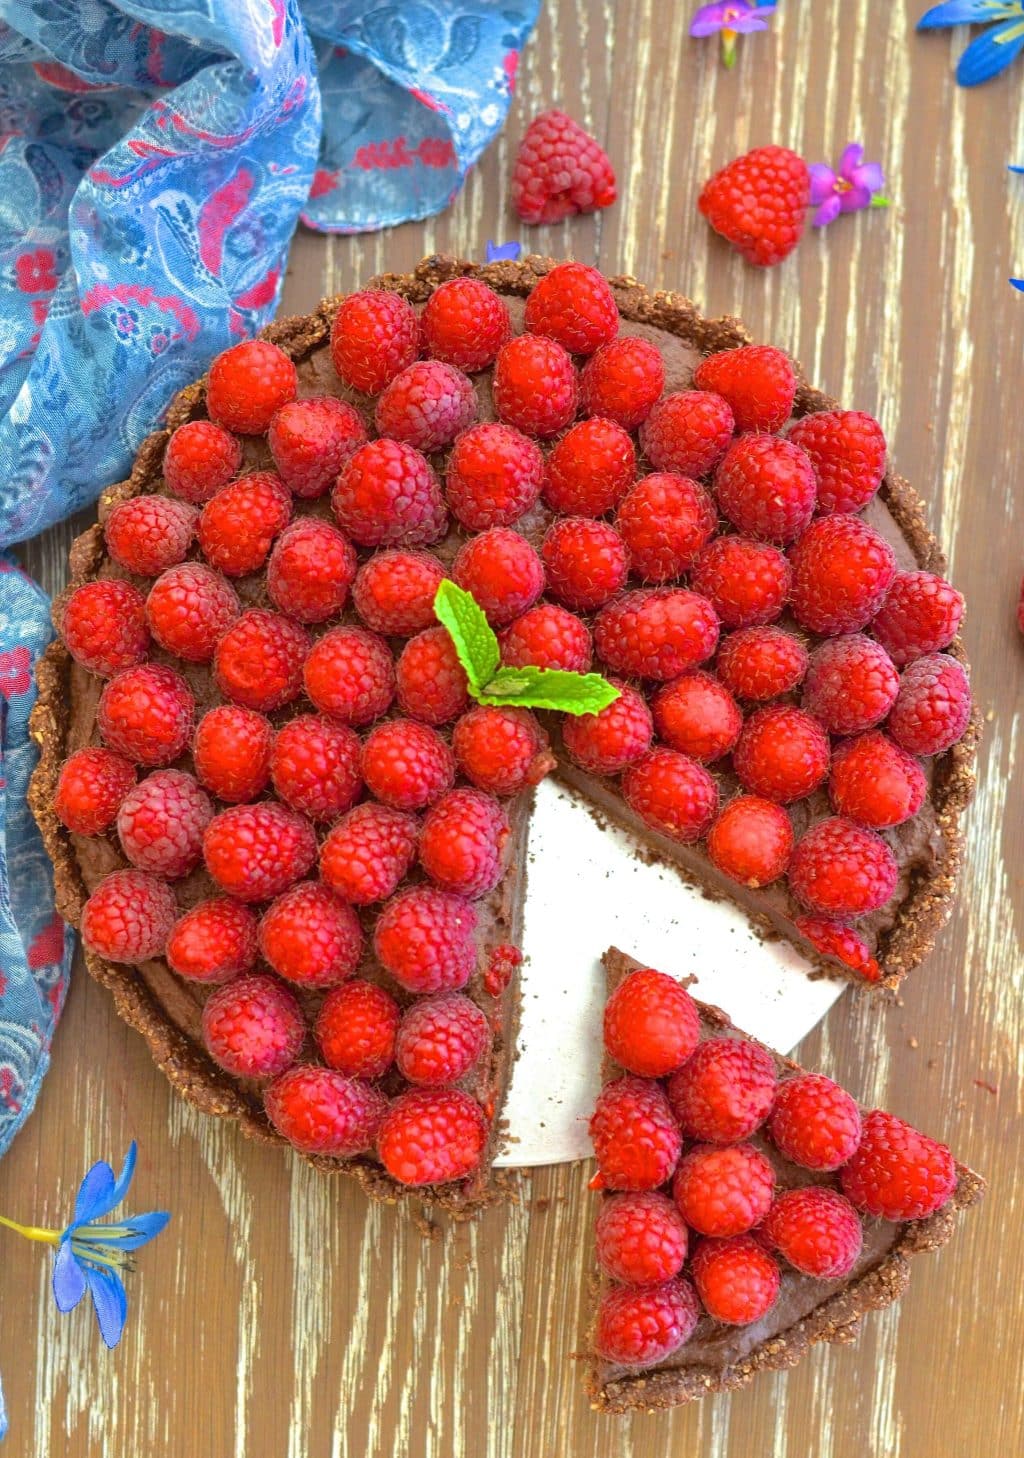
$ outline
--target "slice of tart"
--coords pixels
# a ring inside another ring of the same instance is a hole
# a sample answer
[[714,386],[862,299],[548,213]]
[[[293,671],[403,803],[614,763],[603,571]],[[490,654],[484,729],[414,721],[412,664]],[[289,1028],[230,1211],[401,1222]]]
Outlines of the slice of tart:
[[599,1271],[586,1381],[594,1406],[610,1412],[663,1409],[750,1383],[759,1372],[794,1366],[814,1343],[854,1341],[865,1313],[897,1302],[908,1284],[912,1256],[937,1249],[952,1237],[959,1212],[981,1199],[985,1183],[941,1145],[885,1111],[863,1109],[832,1080],[804,1069],[737,1030],[721,1010],[694,1000],[683,983],[612,949],[604,957],[607,979],[604,1082],[591,1127],[599,1163],[596,1250]]

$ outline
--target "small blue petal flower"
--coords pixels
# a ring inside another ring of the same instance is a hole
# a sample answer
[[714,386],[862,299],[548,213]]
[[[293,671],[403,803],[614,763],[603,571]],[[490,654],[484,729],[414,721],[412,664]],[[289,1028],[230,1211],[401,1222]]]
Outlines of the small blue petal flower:
[[81,1300],[87,1288],[84,1272],[78,1262],[70,1239],[62,1239],[55,1259],[52,1278],[52,1287],[55,1303],[59,1311],[65,1313],[75,1308]]
[[123,1282],[114,1270],[87,1266],[85,1272],[102,1339],[108,1348],[114,1348],[118,1343],[122,1335],[127,1315],[127,1298]]
[[966,87],[980,84],[990,79],[1009,66],[1024,47],[1024,21],[1018,8],[1016,18],[986,31],[972,42],[960,57],[956,73],[957,82]]
[[491,240],[487,240],[485,258],[487,263],[510,260],[514,261],[519,259],[522,249],[518,242],[512,241],[501,244],[496,244]]
[[1013,287],[1020,291],[1024,292],[1024,279],[1010,278],[1009,281]]
[[8,1429],[8,1420],[3,1391],[2,1382],[0,1382],[0,1441],[2,1441],[6,1434]]
[[932,7],[917,21],[917,29],[921,30],[933,28],[951,27],[962,24],[988,23],[1019,12],[1019,5],[1009,0],[960,0],[947,0],[947,2]]

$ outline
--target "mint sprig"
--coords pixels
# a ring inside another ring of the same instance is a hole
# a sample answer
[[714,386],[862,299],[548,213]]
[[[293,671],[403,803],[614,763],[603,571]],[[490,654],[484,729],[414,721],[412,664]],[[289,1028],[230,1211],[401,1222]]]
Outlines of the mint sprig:
[[480,607],[472,596],[448,578],[439,584],[434,602],[435,615],[448,631],[467,676],[470,695],[482,704],[507,705],[547,709],[578,715],[598,713],[619,698],[621,692],[599,674],[584,674],[529,665],[521,667],[501,666],[498,640]]

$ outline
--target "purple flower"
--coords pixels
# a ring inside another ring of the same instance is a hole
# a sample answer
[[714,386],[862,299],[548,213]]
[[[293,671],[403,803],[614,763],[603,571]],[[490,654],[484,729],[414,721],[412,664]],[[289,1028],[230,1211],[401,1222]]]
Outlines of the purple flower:
[[810,204],[816,209],[811,222],[820,228],[832,222],[842,213],[852,212],[871,206],[887,206],[887,200],[877,195],[884,185],[884,177],[880,164],[863,162],[864,147],[858,143],[849,143],[842,153],[837,172],[825,164],[812,164],[809,169],[811,183]]
[[499,244],[495,244],[492,240],[487,240],[486,247],[486,262],[489,263],[506,260],[517,260],[521,254],[521,245],[517,242],[513,241]]
[[736,52],[735,41],[737,35],[767,30],[767,18],[776,8],[774,0],[761,3],[756,0],[718,0],[718,2],[701,6],[693,16],[689,32],[691,37],[700,38],[722,33],[722,56],[724,64],[729,67],[735,64]]

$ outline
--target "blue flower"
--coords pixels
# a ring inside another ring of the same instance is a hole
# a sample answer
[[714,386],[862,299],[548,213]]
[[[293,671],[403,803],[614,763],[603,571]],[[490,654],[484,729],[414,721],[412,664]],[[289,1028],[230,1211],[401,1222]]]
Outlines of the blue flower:
[[990,28],[974,39],[960,57],[955,77],[962,86],[974,86],[992,78],[1007,67],[1024,47],[1024,0],[948,0],[929,9],[918,22],[918,30],[948,27],[964,24],[983,24]]
[[485,258],[487,263],[508,260],[518,260],[521,254],[521,245],[514,241],[496,245],[492,240],[487,240]]

